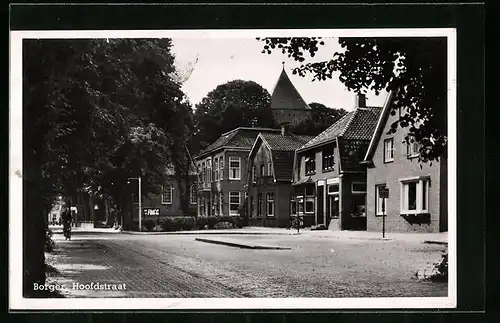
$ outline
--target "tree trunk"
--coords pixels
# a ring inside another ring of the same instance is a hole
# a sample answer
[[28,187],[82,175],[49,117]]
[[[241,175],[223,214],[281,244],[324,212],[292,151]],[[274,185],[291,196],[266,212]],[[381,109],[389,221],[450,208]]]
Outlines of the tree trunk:
[[41,179],[34,170],[39,168],[24,167],[23,190],[23,212],[22,216],[23,222],[23,249],[23,297],[31,297],[35,296],[34,289],[34,284],[45,284],[45,257],[44,253],[45,245],[45,238],[46,218],[48,210],[46,209],[40,187],[41,185]]

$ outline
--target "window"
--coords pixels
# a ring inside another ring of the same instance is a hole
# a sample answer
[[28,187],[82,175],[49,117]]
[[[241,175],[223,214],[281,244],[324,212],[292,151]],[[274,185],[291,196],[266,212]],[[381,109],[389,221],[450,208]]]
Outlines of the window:
[[240,157],[229,157],[229,179],[238,180],[242,179],[241,178],[241,164]]
[[305,158],[305,171],[306,175],[315,173],[315,156],[313,155],[311,155]]
[[252,169],[252,182],[255,183],[256,183],[256,166],[253,166]]
[[211,159],[208,159],[206,165],[207,163],[207,182],[211,182],[212,180],[212,170]]
[[206,166],[204,162],[202,164],[202,182],[206,182]]
[[410,158],[418,157],[420,153],[420,145],[416,142],[407,142],[406,147],[407,153],[407,157]]
[[354,182],[353,184],[352,182],[352,193],[366,193],[366,189],[367,189],[366,183],[358,183]]
[[224,162],[224,158],[221,156],[219,159],[219,169],[220,167],[219,174],[219,179],[222,180],[223,178]]
[[214,178],[215,176],[214,180],[217,181],[219,180],[219,158],[214,158]]
[[264,164],[260,165],[260,172],[259,174],[262,178],[265,174],[264,173],[264,165],[262,165]]
[[428,212],[428,195],[429,179],[425,179],[407,180],[402,181],[401,200],[401,214],[411,214],[424,213]]
[[197,191],[196,184],[192,184],[190,188],[190,203],[193,204],[197,204]]
[[314,213],[314,198],[306,198],[305,205],[305,213]]
[[274,216],[274,209],[275,205],[274,198],[274,193],[267,193],[267,215],[270,216]]
[[376,215],[383,215],[383,208],[385,208],[385,214],[387,214],[387,198],[380,198],[380,192],[379,194],[380,189],[384,189],[386,188],[386,184],[375,185],[376,205]]
[[172,204],[173,189],[171,185],[169,184],[167,184],[162,187],[161,202],[163,204]]
[[232,215],[237,215],[239,214],[240,198],[240,192],[229,192],[229,200],[230,198],[229,205],[230,203],[229,214]]
[[338,194],[339,192],[339,184],[330,184],[332,185],[328,185],[328,194]]
[[218,204],[219,208],[219,214],[222,215],[223,215],[223,194],[221,191],[219,194],[219,206]]
[[305,196],[314,196],[314,187],[311,185],[307,186],[306,185],[305,192]]
[[352,195],[352,212],[351,216],[354,217],[366,217],[366,195],[364,194],[354,194],[356,195]]
[[267,173],[268,176],[273,176],[273,172],[272,163],[270,162],[268,162],[268,166]]
[[393,138],[389,138],[391,139],[385,139],[384,142],[384,162],[392,162],[394,159],[394,142]]
[[322,165],[323,171],[329,171],[334,169],[334,149],[335,148],[331,147],[330,148],[323,150],[322,154],[323,156],[323,163]]
[[262,193],[260,193],[258,194],[257,209],[257,216],[260,217],[262,216]]

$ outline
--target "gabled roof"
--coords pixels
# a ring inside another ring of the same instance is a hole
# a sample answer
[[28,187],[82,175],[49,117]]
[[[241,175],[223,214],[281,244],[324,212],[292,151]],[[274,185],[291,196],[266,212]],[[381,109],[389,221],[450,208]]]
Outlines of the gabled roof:
[[260,141],[269,148],[271,152],[274,177],[276,181],[292,181],[293,165],[293,159],[295,150],[302,145],[312,139],[312,136],[308,136],[292,134],[285,134],[285,135],[274,133],[260,133],[255,141],[255,143],[249,155],[250,157],[256,150]]
[[283,69],[279,77],[275,87],[271,96],[271,110],[311,110],[310,106],[306,103],[289,78],[284,69]]
[[252,147],[256,138],[260,132],[267,133],[279,133],[282,131],[279,129],[263,128],[239,127],[221,135],[218,139],[199,154],[195,158],[201,157],[218,149],[226,147],[236,147],[250,150]]
[[260,133],[259,136],[263,138],[268,145],[272,151],[294,151],[301,146],[306,143],[314,137],[312,136],[289,134],[283,135],[280,133]]
[[388,117],[390,113],[390,108],[392,100],[393,93],[389,92],[384,104],[382,111],[379,116],[374,133],[372,137],[364,159],[364,161],[370,161],[372,157],[383,130],[387,121]]
[[377,123],[378,118],[382,109],[378,107],[368,107],[364,108],[358,108],[348,113],[331,126],[297,150],[298,152],[310,149],[333,141],[340,137],[349,140],[365,140],[370,141]]

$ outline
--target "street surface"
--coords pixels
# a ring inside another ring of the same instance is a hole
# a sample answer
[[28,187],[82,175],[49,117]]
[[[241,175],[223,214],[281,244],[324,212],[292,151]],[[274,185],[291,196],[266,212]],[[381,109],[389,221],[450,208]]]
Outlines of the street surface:
[[[434,297],[447,296],[447,284],[427,282],[415,279],[414,272],[439,259],[446,246],[416,242],[349,239],[335,239],[318,236],[290,235],[206,235],[202,237],[237,240],[241,242],[288,247],[292,250],[250,250],[195,241],[201,235],[135,235],[123,233],[89,232],[75,232],[71,241],[64,241],[61,234],[54,234],[57,250],[52,253],[46,253],[47,262],[61,272],[48,278],[50,284],[63,284],[69,288],[61,292],[67,297],[137,297],[172,298],[211,297],[378,297]],[[80,290],[71,288],[72,283],[89,284],[93,282],[104,284],[126,284],[126,290]]]

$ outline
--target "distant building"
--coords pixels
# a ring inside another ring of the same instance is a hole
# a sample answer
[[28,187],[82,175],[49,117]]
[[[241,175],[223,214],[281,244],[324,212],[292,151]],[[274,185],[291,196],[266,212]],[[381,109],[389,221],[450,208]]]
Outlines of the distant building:
[[[169,166],[166,171],[167,173],[167,180],[161,187],[161,193],[147,197],[144,196],[141,202],[142,212],[142,220],[150,219],[155,221],[164,219],[165,217],[174,216],[197,216],[197,173],[194,164],[191,170],[190,169],[188,182],[182,184],[188,186],[189,198],[189,214],[184,214],[181,205],[181,192],[180,183],[175,174],[174,166]],[[138,199],[134,193],[133,200],[133,217],[134,221],[138,221]],[[148,212],[148,210],[154,210],[159,208],[159,214],[155,214],[155,212]],[[136,182],[130,185],[138,184]]]
[[[418,163],[419,149],[418,143],[405,143],[404,138],[406,134],[403,129],[399,129],[395,134],[388,134],[391,125],[400,115],[391,116],[391,96],[389,96],[378,121],[375,133],[371,141],[364,161],[368,165],[367,174],[367,230],[372,231],[382,231],[382,218],[385,213],[385,229],[389,232],[434,232],[447,231],[447,156],[442,156],[438,162],[422,164]],[[380,196],[380,190],[386,188],[389,192],[388,199]],[[403,109],[399,114],[405,113]]]
[[291,205],[291,214],[303,216],[305,226],[323,224],[334,230],[366,230],[366,166],[359,163],[363,160],[373,135],[381,109],[377,107],[367,107],[365,95],[356,96],[355,108],[327,129],[304,145],[296,150],[294,171],[293,190]]
[[274,133],[278,134],[282,131],[278,129],[239,127],[221,135],[217,140],[196,156],[194,158],[199,175],[198,190],[198,216],[235,216],[240,215],[240,209],[246,198],[247,190],[245,186],[246,182],[246,173],[248,156],[256,138],[261,133]]
[[314,137],[308,136],[301,136],[287,133],[284,126],[281,133],[260,133],[257,138],[249,155],[248,160],[247,177],[248,197],[247,204],[248,224],[258,226],[285,227],[289,226],[290,220],[290,207],[291,189],[294,151]]
[[311,117],[312,109],[304,100],[291,81],[283,68],[275,87],[271,96],[271,107],[275,121],[280,126],[284,124],[289,125],[294,125],[306,120]]

